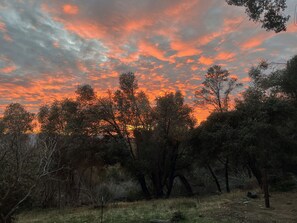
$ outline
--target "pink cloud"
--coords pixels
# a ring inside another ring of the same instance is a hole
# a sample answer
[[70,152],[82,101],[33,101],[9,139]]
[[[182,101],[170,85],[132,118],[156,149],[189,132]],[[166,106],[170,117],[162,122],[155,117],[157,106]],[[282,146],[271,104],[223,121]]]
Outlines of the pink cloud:
[[0,69],[0,73],[6,73],[7,74],[12,72],[16,70],[18,68],[14,65],[10,65],[12,66],[7,66],[3,68]]
[[78,6],[69,4],[65,4],[64,6],[63,4],[63,12],[67,14],[74,15],[78,14],[79,10]]

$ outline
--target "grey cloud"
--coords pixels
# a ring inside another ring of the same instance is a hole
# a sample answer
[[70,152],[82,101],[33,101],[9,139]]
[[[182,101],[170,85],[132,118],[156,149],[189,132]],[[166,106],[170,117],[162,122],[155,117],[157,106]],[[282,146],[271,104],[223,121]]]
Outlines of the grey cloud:
[[[97,58],[99,61],[105,58],[102,52],[106,52],[106,48],[98,41],[87,41],[75,35],[71,34],[63,28],[62,24],[53,21],[51,17],[43,12],[40,4],[34,3],[29,4],[26,2],[20,4],[13,0],[7,3],[5,12],[1,12],[1,18],[5,23],[9,34],[13,40],[12,42],[8,42],[3,39],[0,40],[0,52],[9,58],[10,58],[22,69],[22,73],[29,73],[37,76],[41,74],[61,70],[69,67],[74,69],[73,72],[77,72],[76,65],[77,60],[87,60]],[[59,45],[59,47],[53,46],[56,41]]]
[[[249,50],[242,50],[240,45],[249,39],[265,32],[247,19],[242,23],[231,24],[230,29],[226,31],[224,26],[225,20],[232,20],[245,15],[242,9],[228,6],[221,0],[193,0],[196,4],[186,9],[179,15],[167,16],[165,12],[170,8],[180,6],[183,11],[182,1],[177,0],[38,0],[0,0],[0,20],[6,25],[7,33],[12,39],[12,43],[0,36],[0,68],[11,65],[15,65],[17,69],[8,74],[0,74],[0,83],[4,85],[8,83],[17,86],[22,86],[28,89],[34,86],[36,80],[45,80],[49,77],[55,78],[64,77],[69,80],[64,83],[53,83],[62,89],[44,89],[45,94],[55,94],[74,91],[73,86],[80,83],[89,83],[103,91],[117,84],[117,78],[113,75],[108,76],[103,80],[99,77],[112,72],[120,73],[131,71],[141,74],[146,78],[151,78],[154,73],[166,80],[166,84],[175,86],[178,81],[192,87],[188,89],[184,89],[187,93],[187,97],[193,96],[192,88],[202,82],[195,79],[198,75],[203,76],[207,66],[198,62],[201,55],[214,59],[219,52],[235,53],[236,57],[233,61],[213,61],[217,63],[221,63],[228,69],[242,78],[247,76],[245,70],[260,58],[265,58],[271,60],[287,59],[297,52],[295,47],[287,47],[287,45],[295,46],[296,32],[283,34],[267,38],[258,48],[265,48],[265,51]],[[88,39],[66,29],[68,24],[76,25],[76,22],[83,22],[100,28],[105,35],[101,38]],[[175,59],[175,63],[160,60],[150,55],[142,55],[139,48],[139,43],[143,39],[163,52],[165,57]],[[176,57],[178,51],[171,49],[171,42],[176,40],[185,43],[190,43],[188,47],[201,49],[202,53],[194,56]],[[142,29],[127,33],[124,26],[129,22],[142,20],[149,22]],[[62,12],[63,4],[73,4],[78,6],[79,10],[78,15],[69,15]],[[199,39],[208,35],[219,33],[206,44],[201,46]],[[139,53],[139,58],[132,62],[122,62],[122,59],[135,53]],[[153,81],[153,86],[146,86],[154,88],[160,87],[161,83]],[[27,93],[18,99],[26,104]],[[48,12],[42,9],[43,4],[50,8]],[[295,5],[295,1],[289,0],[290,8]],[[0,99],[0,104],[7,103],[7,99]],[[192,71],[192,65],[198,66],[198,70]],[[113,47],[124,52],[114,52]],[[275,52],[279,52],[279,56],[272,56]],[[41,103],[40,99],[37,99],[36,104]],[[193,62],[187,63],[190,58]],[[93,79],[98,76],[98,80]]]

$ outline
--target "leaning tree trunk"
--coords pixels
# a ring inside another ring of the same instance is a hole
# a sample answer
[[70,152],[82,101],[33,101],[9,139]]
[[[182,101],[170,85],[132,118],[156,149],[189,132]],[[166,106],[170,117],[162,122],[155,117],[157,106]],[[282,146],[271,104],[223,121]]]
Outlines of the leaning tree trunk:
[[229,160],[227,156],[225,164],[225,176],[226,190],[229,194],[230,193],[229,178],[229,169],[228,171],[229,164]]
[[207,164],[207,168],[208,168],[214,180],[216,185],[219,192],[222,192],[219,182],[214,172],[209,164]]
[[174,151],[172,156],[171,159],[171,163],[168,176],[168,180],[167,189],[166,198],[169,198],[171,194],[173,188],[174,182],[175,176],[176,178],[175,172],[176,174],[176,165],[178,157],[177,152],[176,152],[178,149],[178,145],[174,147]]
[[151,196],[147,186],[145,178],[143,174],[139,174],[137,177],[137,179],[140,185],[144,196],[147,200],[151,199]]
[[263,182],[262,179],[263,177],[261,171],[257,166],[256,164],[256,160],[254,158],[250,157],[249,157],[248,161],[248,165],[252,173],[255,177],[256,178],[259,185],[262,190],[263,186]]
[[270,208],[269,192],[268,179],[267,174],[267,170],[265,167],[263,170],[263,175],[262,173],[263,177],[262,179],[263,185],[263,189],[265,201],[265,206],[266,208]]
[[174,178],[174,176],[170,176],[168,182],[167,187],[166,198],[169,198],[171,194],[173,186],[175,176]]
[[193,195],[193,191],[192,188],[190,184],[184,175],[179,174],[179,175],[176,176],[179,177],[179,178],[181,182],[184,186],[187,192],[188,197],[189,196],[192,196]]

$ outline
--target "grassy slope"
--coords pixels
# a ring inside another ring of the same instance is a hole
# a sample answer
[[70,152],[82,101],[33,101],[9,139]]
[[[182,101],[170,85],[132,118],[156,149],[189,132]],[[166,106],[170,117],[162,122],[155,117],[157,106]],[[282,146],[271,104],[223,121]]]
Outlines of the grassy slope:
[[[104,219],[104,223],[147,223],[152,219],[170,219],[174,212],[181,211],[186,218],[182,223],[199,223],[226,222],[230,223],[234,222],[297,222],[297,192],[292,193],[272,194],[271,200],[272,208],[268,210],[263,207],[263,199],[248,200],[245,196],[245,192],[235,192],[218,196],[213,196],[205,198],[186,198],[163,200],[155,200],[147,202],[143,201],[139,202],[110,204],[109,208],[105,209]],[[100,210],[91,208],[83,207],[85,208],[70,208],[59,210],[37,210],[24,213],[18,216],[18,223],[100,223]]]

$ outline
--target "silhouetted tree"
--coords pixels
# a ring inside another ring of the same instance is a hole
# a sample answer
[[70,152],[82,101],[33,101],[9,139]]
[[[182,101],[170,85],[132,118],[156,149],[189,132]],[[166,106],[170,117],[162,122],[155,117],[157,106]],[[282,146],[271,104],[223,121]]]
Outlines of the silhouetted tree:
[[218,160],[224,164],[225,174],[226,191],[230,193],[229,180],[229,171],[230,161],[235,163],[238,159],[238,135],[237,131],[238,121],[239,118],[236,112],[232,111],[230,112],[215,112],[210,115],[207,120],[201,123],[200,126],[195,129],[190,140],[190,144],[192,145],[194,154],[197,158],[200,166],[204,166],[209,169],[212,176],[219,192],[221,192],[221,187],[218,179],[212,167],[218,163]]
[[241,116],[239,132],[244,151],[241,153],[246,155],[250,168],[258,181],[265,194],[265,201],[266,207],[270,207],[268,190],[269,180],[269,175],[273,170],[282,169],[289,163],[293,163],[296,156],[294,148],[296,145],[296,116],[296,108],[294,105],[294,94],[290,87],[286,88],[286,83],[293,81],[293,78],[288,81],[287,76],[294,76],[294,58],[288,62],[286,69],[271,71],[269,73],[269,63],[265,62],[261,62],[258,66],[251,69],[249,74],[253,81],[251,86],[247,89],[243,95],[243,99],[237,102],[236,109],[237,113]]
[[135,143],[135,137],[133,132],[150,130],[152,121],[150,113],[151,113],[151,108],[147,97],[144,92],[138,90],[138,85],[134,73],[125,73],[120,75],[119,81],[120,87],[114,94],[110,93],[108,97],[99,99],[97,105],[98,111],[103,121],[102,125],[103,133],[108,135],[123,147],[124,153],[129,155],[122,164],[131,171],[138,181],[141,186],[144,196],[148,199],[151,197],[145,177],[144,168],[145,163],[143,163],[141,150]]
[[95,107],[97,98],[94,91],[90,85],[84,85],[77,88],[76,92],[77,96],[76,99],[65,99],[61,101],[55,101],[52,105],[41,107],[38,117],[41,124],[41,130],[43,135],[54,136],[58,137],[58,146],[59,156],[56,157],[59,164],[65,168],[56,175],[61,180],[59,181],[56,180],[55,190],[59,191],[59,198],[60,194],[61,181],[64,181],[66,197],[68,198],[67,204],[72,203],[79,199],[81,191],[80,178],[90,171],[90,183],[93,176],[93,170],[97,171],[106,163],[103,160],[103,154],[106,149],[106,143],[103,138],[100,138],[102,129],[100,124],[101,119]]
[[213,107],[214,111],[219,112],[227,111],[230,107],[230,95],[233,91],[242,86],[242,84],[237,82],[237,79],[233,77],[230,77],[230,73],[226,70],[223,70],[219,65],[214,65],[208,69],[207,73],[204,80],[202,84],[203,86],[195,92],[196,101],[195,101],[197,105],[204,106],[209,106]]
[[241,118],[238,130],[242,146],[242,154],[246,159],[251,170],[258,181],[265,194],[266,207],[269,207],[269,196],[268,192],[269,174],[270,173],[282,167],[283,163],[290,160],[289,157],[294,155],[294,148],[296,145],[287,133],[286,129],[288,129],[293,110],[291,106],[283,100],[270,96],[268,97],[259,92],[254,89],[249,89],[244,96],[244,100],[238,103],[237,110]]
[[42,178],[51,173],[52,169],[52,154],[56,147],[46,147],[37,140],[36,137],[27,134],[33,131],[33,126],[32,122],[35,115],[25,110],[23,106],[17,103],[12,103],[5,110],[4,115],[1,121],[2,130],[0,137],[0,166],[1,170],[0,175],[0,223],[9,223],[13,221],[13,215],[28,198],[32,193],[34,189]]
[[[205,79],[202,84],[204,86],[195,92],[196,101],[195,101],[197,105],[201,105],[206,107],[208,106],[212,106],[215,112],[225,112],[229,110],[230,106],[230,94],[235,90],[241,87],[243,85],[237,82],[237,78],[233,77],[230,77],[230,73],[226,70],[223,70],[219,65],[214,65],[208,69],[206,76],[205,74]],[[229,158],[226,155],[224,163],[225,169],[226,184],[227,192],[230,192],[229,186],[228,171]],[[208,166],[213,176],[214,176],[213,172],[209,166]],[[220,189],[219,185],[217,189]]]
[[283,92],[295,101],[296,104],[297,102],[297,87],[296,89],[297,83],[297,55],[296,55],[288,61],[285,69],[281,72],[280,83],[281,91]]
[[188,168],[191,163],[191,159],[188,155],[188,148],[184,143],[189,135],[189,131],[195,126],[195,120],[192,115],[192,109],[184,103],[184,97],[179,91],[175,93],[167,93],[163,96],[156,98],[156,106],[153,110],[153,127],[150,133],[150,137],[144,137],[145,133],[139,132],[138,137],[136,137],[138,143],[145,149],[145,148],[149,149],[145,158],[150,165],[148,172],[154,186],[155,194],[158,197],[163,197],[165,187],[167,190],[166,197],[169,197],[171,193],[173,185],[175,179],[178,178],[185,187],[188,194],[191,195],[193,192],[189,183],[184,175],[184,170]]
[[287,7],[286,0],[226,0],[226,2],[230,5],[240,6],[245,8],[246,9],[246,13],[249,17],[251,21],[252,19],[254,22],[258,22],[262,24],[262,28],[266,29],[268,31],[272,30],[276,32],[277,33],[282,31],[286,31],[286,25],[290,17],[285,15],[284,16],[284,12]]

